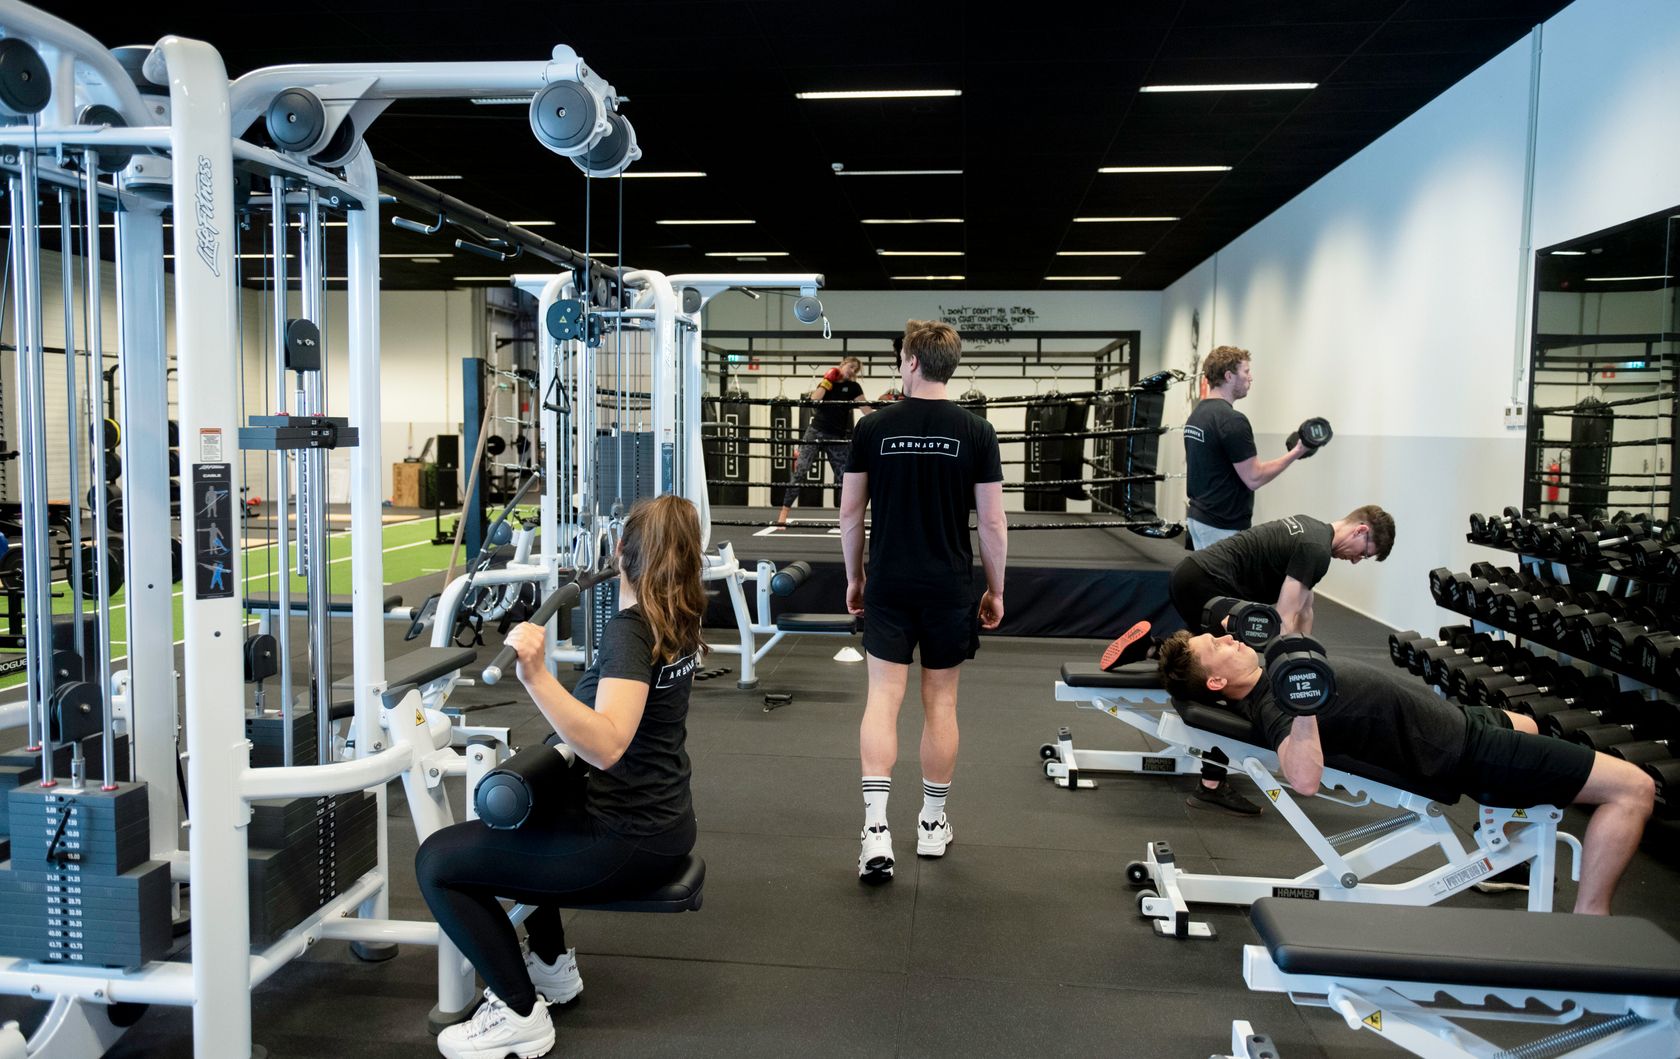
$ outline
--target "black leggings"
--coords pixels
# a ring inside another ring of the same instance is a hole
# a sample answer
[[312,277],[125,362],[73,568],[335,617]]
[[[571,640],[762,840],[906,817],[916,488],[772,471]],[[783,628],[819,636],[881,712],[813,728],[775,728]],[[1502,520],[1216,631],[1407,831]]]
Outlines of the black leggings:
[[[1203,627],[1202,614],[1207,601],[1216,596],[1227,594],[1213,580],[1198,563],[1186,557],[1175,566],[1169,581],[1169,594],[1172,602],[1192,634],[1214,631]],[[1203,780],[1217,783],[1226,779],[1228,758],[1221,750],[1214,748],[1205,755],[1201,773]]]
[[441,929],[474,966],[495,994],[522,1016],[531,1012],[537,997],[524,965],[517,935],[498,897],[535,906],[525,923],[531,950],[549,964],[567,949],[557,901],[603,900],[644,891],[671,880],[694,844],[696,831],[693,816],[672,830],[655,836],[634,837],[617,834],[584,812],[574,812],[544,820],[531,819],[515,830],[494,830],[475,819],[448,827],[431,835],[417,851],[416,872],[420,890]]

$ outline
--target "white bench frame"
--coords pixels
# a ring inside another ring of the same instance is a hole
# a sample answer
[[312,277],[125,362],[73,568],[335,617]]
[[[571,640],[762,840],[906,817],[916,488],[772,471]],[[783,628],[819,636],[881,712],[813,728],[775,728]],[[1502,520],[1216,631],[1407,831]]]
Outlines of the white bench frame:
[[[1190,903],[1247,906],[1265,896],[1420,906],[1432,905],[1484,878],[1530,861],[1529,911],[1550,911],[1558,841],[1572,849],[1570,878],[1579,879],[1580,843],[1557,828],[1563,814],[1557,807],[1480,808],[1474,846],[1467,849],[1446,818],[1442,805],[1424,796],[1329,767],[1325,768],[1317,797],[1349,807],[1376,805],[1397,810],[1394,814],[1336,835],[1326,835],[1305,813],[1286,784],[1276,778],[1282,771],[1275,752],[1240,740],[1189,727],[1170,705],[1161,705],[1164,690],[1073,687],[1058,680],[1055,699],[1106,713],[1197,759],[1216,748],[1227,754],[1231,769],[1248,775],[1317,859],[1316,866],[1292,878],[1198,874],[1180,869],[1167,842],[1149,843],[1144,859],[1127,865],[1128,881],[1154,887],[1138,895],[1138,909],[1160,936],[1213,938],[1212,925],[1189,920]],[[1445,863],[1401,883],[1369,883],[1366,879],[1432,847],[1439,850]],[[1513,836],[1505,833],[1510,825],[1521,825]]]
[[[1524,1046],[1539,1054],[1585,1059],[1633,1056],[1670,1056],[1680,1054],[1680,1003],[1670,998],[1406,980],[1294,974],[1279,969],[1264,944],[1244,946],[1243,973],[1250,990],[1286,993],[1297,1006],[1326,1007],[1340,1014],[1351,1029],[1372,1031],[1414,1054],[1432,1059],[1490,1059],[1510,1053],[1452,1020],[1534,1024],[1557,1028],[1553,1034]],[[1577,1025],[1586,1014],[1625,1017],[1619,1026],[1583,1027]],[[1565,1048],[1578,1040],[1580,1046],[1559,1052],[1544,1046]],[[1438,1002],[1443,993],[1452,1003]],[[1548,1010],[1534,1011],[1533,1002]]]

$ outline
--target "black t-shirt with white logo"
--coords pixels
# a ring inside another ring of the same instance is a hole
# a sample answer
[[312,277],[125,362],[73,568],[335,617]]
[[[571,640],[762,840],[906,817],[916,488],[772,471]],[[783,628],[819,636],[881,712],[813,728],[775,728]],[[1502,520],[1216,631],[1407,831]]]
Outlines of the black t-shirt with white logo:
[[1327,573],[1331,558],[1332,526],[1312,517],[1299,515],[1263,523],[1191,554],[1186,560],[1196,563],[1226,594],[1250,601],[1271,604],[1277,601],[1286,578],[1294,578],[1311,590]]
[[853,380],[843,380],[833,384],[831,389],[827,390],[813,412],[812,425],[815,430],[830,436],[846,436],[852,434],[854,401],[863,394],[861,386]]
[[[1398,679],[1388,670],[1351,660],[1333,661],[1338,696],[1317,713],[1320,742],[1328,766],[1368,776],[1372,765],[1406,779],[1408,788],[1434,796],[1457,795],[1453,777],[1466,751],[1469,725],[1461,708],[1438,697],[1420,682]],[[1276,749],[1289,734],[1294,717],[1276,705],[1269,681],[1263,678],[1246,699],[1235,705],[1255,726],[1269,748]]]
[[638,729],[620,760],[611,769],[590,771],[584,803],[588,812],[615,832],[635,837],[666,833],[693,815],[690,791],[691,764],[685,748],[687,716],[692,680],[700,659],[697,651],[671,662],[655,662],[652,652],[654,635],[638,605],[621,610],[606,624],[595,663],[582,674],[572,691],[573,697],[594,709],[599,680],[609,678],[629,679],[649,685],[648,699]]
[[1210,397],[1200,401],[1187,418],[1183,431],[1186,454],[1188,513],[1190,517],[1208,526],[1225,529],[1245,529],[1252,524],[1254,495],[1232,466],[1258,455],[1249,419],[1222,398]]
[[909,398],[866,416],[857,425],[846,471],[867,474],[871,509],[866,593],[869,598],[918,605],[949,605],[973,602],[973,554],[968,521],[977,484],[1003,481],[996,431],[988,422],[949,401]]

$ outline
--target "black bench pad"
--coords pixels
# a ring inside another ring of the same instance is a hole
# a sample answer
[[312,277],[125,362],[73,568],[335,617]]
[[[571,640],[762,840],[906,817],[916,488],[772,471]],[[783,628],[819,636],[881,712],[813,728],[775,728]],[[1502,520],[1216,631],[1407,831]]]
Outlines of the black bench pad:
[[[272,613],[279,611],[279,600],[273,597],[250,597],[245,600],[246,610]],[[353,608],[351,595],[331,595],[329,599],[329,611],[334,614],[351,614]],[[292,614],[308,614],[308,600],[305,594],[300,593],[290,596],[290,609]],[[392,610],[402,604],[402,597],[399,593],[384,596],[382,609],[387,612]]]
[[1061,667],[1061,681],[1071,687],[1088,687],[1118,689],[1162,689],[1158,668],[1154,661],[1142,661],[1127,664],[1105,672],[1098,663],[1084,662],[1064,662]]
[[[477,653],[473,648],[441,647],[424,647],[387,660],[385,677],[388,687],[395,688],[400,685],[423,685],[471,665],[476,661]],[[350,678],[342,678],[334,683],[335,688],[351,687]]]
[[1412,907],[1263,898],[1252,906],[1252,923],[1280,969],[1288,973],[1477,986],[1604,993],[1680,998],[1680,942],[1646,920],[1633,917],[1605,917],[1476,908]]
[[651,891],[636,895],[579,893],[550,903],[562,908],[628,912],[669,913],[700,910],[706,865],[702,859],[690,854],[671,881]]
[[856,633],[856,619],[850,614],[797,613],[785,613],[777,616],[776,621],[777,629],[784,632],[833,632]]

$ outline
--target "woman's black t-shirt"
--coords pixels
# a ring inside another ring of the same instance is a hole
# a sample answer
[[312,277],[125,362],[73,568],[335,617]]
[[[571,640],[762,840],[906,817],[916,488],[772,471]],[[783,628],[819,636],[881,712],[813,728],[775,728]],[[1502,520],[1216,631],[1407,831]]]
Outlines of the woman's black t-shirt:
[[671,662],[659,663],[653,659],[653,631],[637,605],[620,611],[606,625],[595,663],[584,672],[571,692],[580,701],[594,709],[599,680],[606,678],[633,680],[649,685],[647,704],[634,737],[619,761],[607,770],[591,770],[586,784],[585,809],[614,832],[634,837],[661,834],[689,821],[693,813],[690,791],[691,765],[685,748],[687,715],[693,675],[700,659],[697,651]]

